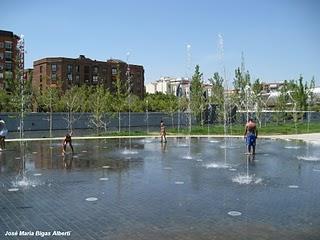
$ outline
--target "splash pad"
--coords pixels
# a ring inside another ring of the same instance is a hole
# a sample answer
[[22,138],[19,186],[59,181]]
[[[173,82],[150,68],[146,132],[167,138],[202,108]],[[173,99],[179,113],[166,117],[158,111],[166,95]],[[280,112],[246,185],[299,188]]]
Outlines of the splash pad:
[[[50,149],[50,141],[28,142],[25,163],[25,179],[17,178],[20,172],[22,158],[17,156],[18,146],[7,144],[14,151],[6,151],[0,156],[6,159],[0,179],[3,184],[0,201],[2,206],[12,206],[24,219],[29,219],[35,227],[40,228],[39,221],[35,221],[34,208],[41,212],[50,212],[41,217],[47,222],[53,216],[62,223],[66,224],[70,221],[77,221],[77,227],[69,223],[70,231],[77,232],[78,227],[86,229],[88,222],[100,219],[107,221],[110,228],[103,227],[99,224],[95,224],[90,227],[98,236],[120,234],[125,230],[134,239],[136,229],[141,229],[142,236],[148,231],[150,224],[160,231],[152,231],[152,237],[159,240],[163,234],[172,239],[192,234],[196,231],[197,235],[203,239],[218,234],[226,239],[238,237],[241,239],[254,238],[258,233],[276,238],[280,234],[288,239],[294,239],[301,230],[308,237],[314,237],[320,223],[317,217],[320,213],[318,202],[320,191],[316,183],[320,181],[320,161],[297,158],[297,156],[306,156],[315,158],[320,155],[318,147],[311,145],[307,150],[306,143],[290,144],[295,148],[286,148],[289,142],[258,139],[256,157],[244,155],[245,148],[242,139],[232,139],[232,147],[221,148],[223,138],[202,138],[180,139],[169,138],[165,147],[155,138],[132,138],[130,143],[128,139],[122,139],[84,139],[74,140],[75,155],[61,156],[59,146]],[[1,214],[8,214],[12,210],[3,207]],[[225,226],[237,224],[231,233]],[[291,231],[281,232],[281,229],[292,227]],[[261,228],[260,222],[269,227]],[[201,235],[208,230],[208,235]],[[0,230],[5,230],[1,224]]]

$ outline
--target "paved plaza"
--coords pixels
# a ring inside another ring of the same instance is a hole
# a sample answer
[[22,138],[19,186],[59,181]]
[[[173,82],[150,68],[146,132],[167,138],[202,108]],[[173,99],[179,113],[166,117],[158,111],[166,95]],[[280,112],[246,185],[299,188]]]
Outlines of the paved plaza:
[[316,240],[320,238],[320,187],[320,150],[315,137],[306,142],[282,136],[279,140],[268,138],[258,139],[257,153],[255,157],[245,154],[245,146],[242,138],[212,138],[206,137],[180,138],[170,137],[166,144],[161,144],[158,138],[106,139],[74,139],[75,154],[61,155],[61,140],[20,142],[12,141],[7,143],[7,150],[0,153],[0,239],[106,239],[110,240],[193,239],[226,239],[230,240],[249,239],[303,239]]

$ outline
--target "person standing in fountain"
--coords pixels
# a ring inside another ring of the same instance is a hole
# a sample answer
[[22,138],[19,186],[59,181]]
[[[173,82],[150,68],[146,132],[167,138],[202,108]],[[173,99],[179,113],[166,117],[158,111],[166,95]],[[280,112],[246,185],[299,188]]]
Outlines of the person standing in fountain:
[[72,131],[69,135],[69,133],[67,133],[63,142],[63,148],[62,153],[63,155],[66,151],[67,144],[69,143],[69,145],[72,151],[72,155],[74,152],[74,150],[72,144],[72,138],[71,140]]
[[160,134],[161,142],[163,142],[163,138],[165,143],[167,142],[166,136],[166,132],[164,123],[161,119],[160,126]]
[[258,131],[256,125],[256,124],[252,118],[249,118],[248,122],[246,123],[245,128],[244,136],[246,140],[247,148],[247,153],[250,154],[251,154],[251,146],[252,148],[252,152],[253,156],[255,154],[256,140],[258,136]]
[[6,126],[5,121],[0,118],[0,150],[4,150],[5,148],[5,139],[8,132],[8,130]]

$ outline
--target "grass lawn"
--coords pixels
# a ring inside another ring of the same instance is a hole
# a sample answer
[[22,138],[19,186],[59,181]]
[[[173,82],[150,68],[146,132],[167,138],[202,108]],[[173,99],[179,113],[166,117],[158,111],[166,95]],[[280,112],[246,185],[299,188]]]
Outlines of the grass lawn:
[[[290,123],[284,123],[280,124],[272,123],[264,125],[260,127],[258,126],[259,135],[270,135],[291,134],[314,133],[320,133],[320,123],[312,123],[296,123],[298,124]],[[206,135],[208,134],[213,135],[217,134],[218,135],[224,134],[224,126],[220,124],[214,125],[209,125],[209,129],[207,125],[201,126],[192,126],[191,133],[189,134],[195,135]],[[149,134],[145,131],[135,131],[137,130],[129,132],[127,131],[116,132],[118,131],[103,133],[98,134],[104,137],[104,135],[113,136],[143,136],[148,135],[152,136],[160,134],[158,132],[149,132]],[[244,125],[235,124],[233,125],[228,125],[226,129],[228,135],[242,135],[244,132]],[[167,135],[186,135],[190,133],[188,128],[180,128],[179,133],[177,128],[173,128],[167,127]]]

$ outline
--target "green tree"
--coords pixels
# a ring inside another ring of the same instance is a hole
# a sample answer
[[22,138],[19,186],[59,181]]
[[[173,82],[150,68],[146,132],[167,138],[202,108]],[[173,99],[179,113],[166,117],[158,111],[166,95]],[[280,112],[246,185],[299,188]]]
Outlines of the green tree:
[[195,70],[195,72],[192,78],[190,89],[190,106],[192,113],[196,117],[197,121],[199,121],[199,119],[202,126],[203,122],[201,118],[201,114],[203,113],[205,99],[203,93],[203,85],[202,78],[203,74],[201,72],[200,74],[200,69],[199,65],[196,65]]
[[8,112],[12,110],[9,107],[10,97],[5,90],[0,89],[0,111],[3,112]]
[[69,131],[72,131],[73,127],[73,123],[77,121],[79,119],[81,115],[78,115],[79,117],[75,119],[74,113],[77,112],[83,112],[85,108],[86,102],[87,104],[86,97],[87,87],[84,85],[80,87],[76,86],[75,86],[70,89],[67,90],[61,98],[61,102],[63,107],[63,111],[67,112],[68,113],[68,117],[66,119],[68,126]]
[[23,111],[24,112],[32,110],[32,84],[31,86],[32,78],[32,73],[29,78],[30,79],[24,79],[24,73],[22,69],[18,68],[18,64],[16,64],[15,74],[15,78],[12,76],[14,76],[12,72],[6,71],[5,74],[5,89],[10,97],[9,105],[8,106],[8,110],[15,112],[19,112]]
[[[133,112],[143,112],[144,108],[144,103],[142,99],[141,99],[137,96],[133,94],[129,95],[128,97],[132,98],[130,100],[131,107],[130,105],[130,110]],[[129,112],[129,107],[128,110]]]
[[[304,112],[308,110],[308,100],[310,97],[311,92],[311,88],[314,83],[312,81],[309,88],[308,83],[303,81],[303,76],[302,78],[301,74],[298,80],[291,80],[288,85],[289,87],[289,91],[292,102],[294,107],[293,106],[294,113],[293,111],[295,123],[300,117],[303,122],[303,120]],[[296,112],[299,111],[301,112]]]
[[310,89],[307,82],[303,83],[303,78],[301,75],[298,80],[297,86],[298,86],[296,90],[296,94],[295,94],[297,98],[299,107],[300,110],[307,111],[308,107],[308,101]]
[[233,98],[234,103],[238,106],[239,109],[244,110],[246,107],[246,88],[249,86],[251,86],[250,79],[250,75],[248,71],[246,72],[241,72],[239,67],[235,71],[235,77],[233,83],[235,91]]
[[261,117],[263,108],[265,107],[263,102],[262,99],[263,84],[261,83],[259,78],[255,80],[252,86],[252,103],[254,104],[254,108],[256,116],[257,119],[260,124],[260,128],[261,126]]
[[309,93],[308,91],[309,95],[308,103],[309,107],[309,110],[316,110],[315,93],[314,95],[313,90],[315,87],[315,80],[314,76],[313,76],[310,82]]
[[145,98],[146,100],[147,98],[148,102],[149,111],[154,112],[165,112],[166,106],[167,100],[166,102],[167,95],[164,95],[166,94],[159,92],[154,93],[156,94],[147,94]]
[[34,101],[35,97],[33,91],[32,83],[33,79],[33,72],[31,71],[28,76],[30,77],[27,79],[25,79],[24,92],[24,99],[25,103],[24,103],[26,111],[32,111],[33,109]]
[[60,89],[54,87],[50,87],[50,86],[41,93],[37,98],[37,100],[40,111],[49,112],[54,112],[58,110],[60,99],[62,93],[61,93]]
[[39,95],[37,100],[39,109],[48,113],[49,113],[48,121],[49,123],[49,136],[52,137],[52,127],[53,123],[52,116],[53,112],[57,111],[60,101],[61,93],[60,89],[53,87],[50,86],[42,92],[43,93]]
[[98,134],[100,129],[104,129],[105,132],[109,123],[109,122],[106,118],[106,112],[110,111],[110,106],[112,101],[112,97],[109,91],[105,89],[103,85],[100,85],[93,88],[88,100],[89,100],[90,104],[90,108],[89,108],[92,113],[92,117],[90,121],[90,124],[94,126]]
[[216,110],[217,120],[220,122],[222,122],[224,118],[224,89],[223,85],[224,79],[220,76],[218,72],[215,72],[213,77],[209,79],[210,82],[212,86],[211,91],[210,103],[216,106]]
[[277,95],[275,107],[276,113],[277,114],[273,115],[278,125],[281,120],[285,123],[286,119],[286,112],[288,104],[289,101],[291,100],[289,94],[289,83],[286,79],[280,89],[280,93],[278,97]]
[[263,88],[263,84],[261,83],[259,78],[257,79],[256,79],[252,86],[252,90],[255,95],[258,95],[262,92]]
[[175,95],[171,94],[168,94],[166,98],[166,103],[164,107],[163,111],[169,114],[171,118],[171,122],[173,128],[174,126],[174,113],[178,111],[179,103],[178,104],[178,99]]
[[179,105],[180,111],[185,112],[188,108],[189,99],[185,96],[183,96],[179,98]]
[[122,131],[121,130],[121,112],[124,111],[126,103],[125,101],[127,93],[126,88],[126,84],[123,82],[127,82],[121,79],[121,73],[120,66],[121,65],[117,64],[117,72],[115,81],[113,82],[113,86],[115,90],[113,96],[114,97],[112,107],[113,105],[113,111],[116,112],[117,112],[118,118],[118,132]]
[[[18,59],[15,64],[16,68],[14,69],[14,73],[10,71],[5,71],[4,74],[4,83],[5,89],[9,95],[12,95],[19,96],[21,92],[20,90],[21,84],[21,79],[23,75],[23,74],[22,70],[18,67],[19,65],[19,59]],[[16,99],[17,105],[19,105],[19,109],[20,107],[19,103],[21,97],[18,98],[20,99]],[[12,103],[12,107],[17,108],[17,107],[13,105],[16,103]],[[15,74],[15,79],[14,77]]]

